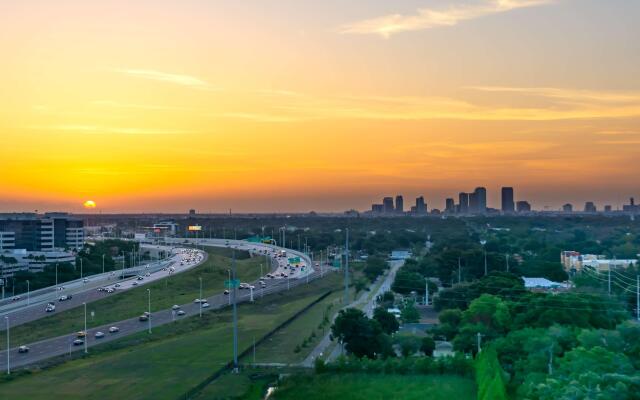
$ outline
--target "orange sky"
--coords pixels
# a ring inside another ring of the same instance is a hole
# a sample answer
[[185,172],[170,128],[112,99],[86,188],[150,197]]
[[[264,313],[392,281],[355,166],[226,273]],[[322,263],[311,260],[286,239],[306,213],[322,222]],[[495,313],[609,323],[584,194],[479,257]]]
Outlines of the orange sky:
[[352,1],[315,2],[299,0],[231,2],[171,1],[25,1],[0,3],[0,169],[0,211],[64,209],[78,212],[87,198],[95,201],[102,212],[139,211],[185,211],[191,207],[204,211],[338,211],[353,207],[363,209],[384,195],[426,196],[429,205],[442,209],[444,198],[481,185],[489,189],[490,205],[497,206],[499,186],[515,186],[517,198],[530,200],[536,208],[556,208],[568,200],[580,204],[589,199],[619,205],[630,195],[640,196],[637,168],[640,151],[640,57],[636,49],[640,30],[632,19],[640,10],[634,2],[615,4],[593,0]]

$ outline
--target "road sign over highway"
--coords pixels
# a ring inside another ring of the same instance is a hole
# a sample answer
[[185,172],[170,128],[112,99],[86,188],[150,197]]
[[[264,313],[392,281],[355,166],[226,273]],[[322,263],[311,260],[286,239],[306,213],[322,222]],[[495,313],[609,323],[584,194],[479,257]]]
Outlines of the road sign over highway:
[[299,264],[301,261],[300,257],[292,257],[294,258],[289,258],[288,261],[290,264]]
[[236,279],[230,281],[226,279],[224,283],[226,288],[230,288],[237,287],[240,285],[240,280]]

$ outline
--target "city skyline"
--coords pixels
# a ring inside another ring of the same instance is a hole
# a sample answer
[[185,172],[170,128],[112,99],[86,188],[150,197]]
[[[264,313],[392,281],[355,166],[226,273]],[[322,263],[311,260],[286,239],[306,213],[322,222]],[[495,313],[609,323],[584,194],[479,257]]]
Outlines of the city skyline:
[[0,97],[0,211],[58,210],[79,212],[88,199],[97,202],[92,212],[176,212],[191,208],[210,211],[267,212],[341,211],[348,208],[367,209],[372,200],[390,193],[404,193],[405,201],[423,194],[428,202],[443,208],[446,197],[480,185],[489,189],[488,204],[499,204],[499,187],[512,186],[537,209],[589,202],[622,206],[630,196],[640,197],[640,186],[635,167],[640,149],[640,83],[636,76],[640,66],[637,48],[639,3],[635,2],[587,0],[404,0],[393,2],[366,0],[317,2],[285,0],[267,6],[259,0],[204,2],[195,0],[154,2],[64,0],[53,2],[27,0],[0,4],[0,83],[8,96]]

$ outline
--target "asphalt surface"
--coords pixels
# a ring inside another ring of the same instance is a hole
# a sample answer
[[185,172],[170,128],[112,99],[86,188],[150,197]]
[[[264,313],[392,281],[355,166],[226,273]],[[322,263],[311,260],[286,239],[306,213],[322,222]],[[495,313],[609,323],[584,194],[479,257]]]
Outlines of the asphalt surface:
[[[170,323],[191,316],[199,315],[200,309],[200,303],[181,304],[179,308],[187,313],[183,316],[177,316],[177,310],[169,310],[152,311],[150,321],[141,322],[138,318],[132,318],[96,327],[92,327],[87,330],[86,343],[87,350],[98,344],[115,340],[139,332]],[[300,268],[296,268],[295,275],[285,278],[264,279],[266,286],[263,290],[257,281],[250,284],[256,287],[253,294],[255,299],[292,288],[321,277],[322,273],[313,269],[313,264],[307,256],[287,249],[287,257],[271,257],[273,273],[289,272],[287,265],[287,259],[293,256],[300,256],[305,266],[305,272]],[[28,353],[19,353],[17,347],[12,347],[9,354],[10,360],[10,365],[12,369],[36,363],[50,358],[84,350],[86,345],[74,345],[73,342],[77,337],[74,332],[66,335],[28,344],[29,349]],[[222,293],[206,298],[210,306],[201,310],[204,312],[220,309],[229,306],[229,296]],[[260,250],[265,246],[272,254],[276,251],[276,247],[243,242],[229,244],[240,249],[249,251]],[[251,290],[247,289],[242,290],[237,289],[237,303],[250,302]],[[0,370],[6,370],[7,360],[6,351],[0,352]],[[116,333],[109,333],[109,327],[116,326],[120,331]],[[96,332],[104,332],[104,338],[95,337]],[[94,295],[103,296],[103,292],[94,291]],[[148,310],[140,310],[141,314]],[[88,296],[92,295],[87,291]]]

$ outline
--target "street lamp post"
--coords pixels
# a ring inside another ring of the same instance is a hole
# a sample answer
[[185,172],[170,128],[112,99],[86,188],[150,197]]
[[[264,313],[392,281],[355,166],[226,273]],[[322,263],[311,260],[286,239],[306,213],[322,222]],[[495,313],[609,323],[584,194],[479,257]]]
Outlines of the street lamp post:
[[484,274],[485,276],[488,274],[487,261],[487,257],[485,245],[488,242],[485,240],[481,240],[480,243],[483,247],[484,259]]
[[122,260],[123,258],[122,265],[122,275],[121,279],[124,280],[125,263],[125,254],[123,250],[122,255]]
[[80,277],[82,280],[83,276],[83,260],[81,256],[80,258],[81,270],[81,275]]
[[199,277],[200,289],[200,295],[199,300],[200,298],[199,305],[199,317],[202,317],[202,304],[203,300],[202,295],[202,277]]
[[83,302],[84,310],[84,331],[85,335],[84,340],[84,350],[85,354],[88,353],[88,344],[87,344],[89,336],[88,337],[87,326],[87,307],[86,302]]
[[149,289],[147,289],[148,295],[148,314],[149,312],[148,319],[148,333],[150,334],[152,333],[151,328],[151,290]]
[[6,325],[7,333],[7,375],[10,375],[10,329],[9,316],[5,316]]
[[102,272],[104,275],[105,271],[105,254],[103,254],[102,257]]
[[30,305],[30,281],[28,280],[26,281],[27,285],[27,305]]
[[[229,291],[230,291],[232,286],[231,277],[231,269],[228,269],[228,273],[229,279],[228,278],[229,286]],[[229,305],[231,305],[231,293],[229,293],[228,297]]]
[[58,287],[58,263],[56,263],[55,268],[55,274],[56,290]]

